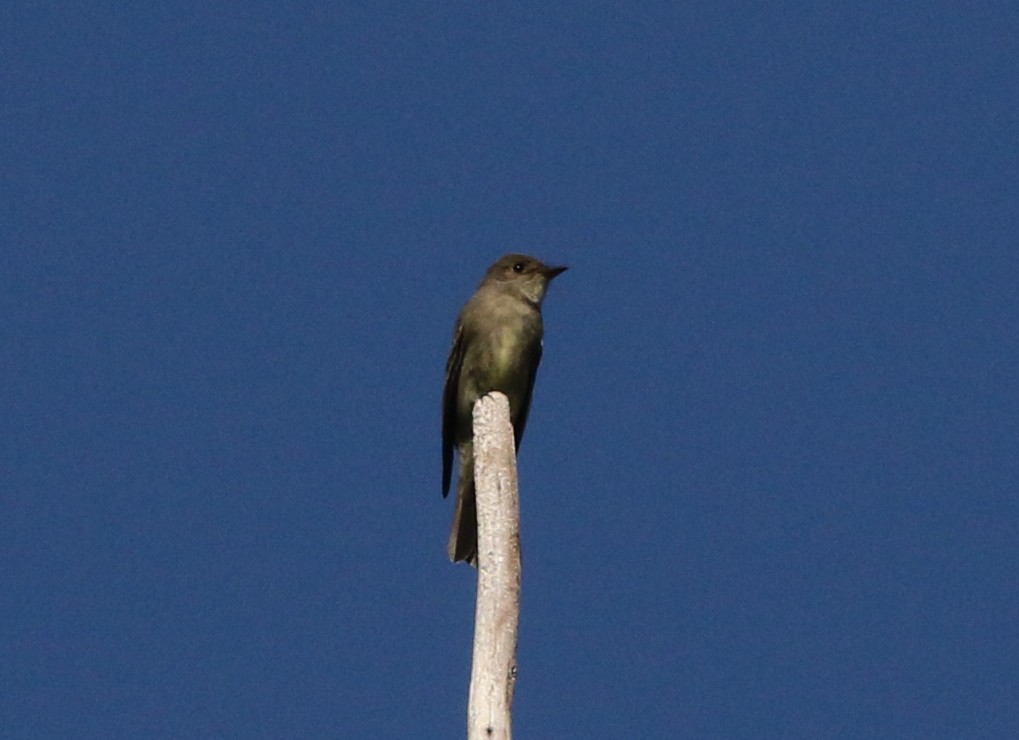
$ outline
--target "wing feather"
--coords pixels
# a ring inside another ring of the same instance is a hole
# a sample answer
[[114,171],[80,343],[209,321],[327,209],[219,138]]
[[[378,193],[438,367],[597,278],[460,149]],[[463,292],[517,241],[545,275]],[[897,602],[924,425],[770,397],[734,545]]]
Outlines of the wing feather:
[[530,409],[537,371],[542,357],[542,343],[538,341],[528,360],[530,371],[524,397],[522,398],[517,417],[513,422],[516,450],[519,450]]
[[455,328],[453,342],[447,362],[443,401],[442,446],[443,466],[442,497],[448,496],[451,482],[453,455],[456,439],[457,396],[464,351],[464,335],[462,323],[458,318]]

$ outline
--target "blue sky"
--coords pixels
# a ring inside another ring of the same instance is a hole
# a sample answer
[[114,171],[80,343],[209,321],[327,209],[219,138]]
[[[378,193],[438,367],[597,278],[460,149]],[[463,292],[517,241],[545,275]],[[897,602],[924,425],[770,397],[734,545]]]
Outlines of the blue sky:
[[676,738],[1004,738],[1019,728],[1019,569],[1019,385],[1019,227],[1019,7],[1012,3],[557,3],[550,7],[483,3],[87,4],[51,2],[0,9],[0,242],[0,501],[0,725],[10,738],[453,737],[464,732],[475,573],[444,558],[452,502],[440,499],[440,396],[454,317],[491,261],[511,250],[570,265],[547,298],[545,353],[520,462],[525,577],[514,724],[520,737]]

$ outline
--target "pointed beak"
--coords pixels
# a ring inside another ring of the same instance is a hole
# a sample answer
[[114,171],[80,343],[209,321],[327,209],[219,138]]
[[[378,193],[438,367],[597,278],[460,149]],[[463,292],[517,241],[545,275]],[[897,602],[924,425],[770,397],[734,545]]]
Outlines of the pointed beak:
[[566,271],[569,267],[565,266],[545,266],[542,271],[542,272],[549,281]]

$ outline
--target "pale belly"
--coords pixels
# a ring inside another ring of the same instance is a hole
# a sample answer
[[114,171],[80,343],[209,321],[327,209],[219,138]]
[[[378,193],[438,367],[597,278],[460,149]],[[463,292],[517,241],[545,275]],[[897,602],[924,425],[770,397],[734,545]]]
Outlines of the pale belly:
[[483,337],[476,337],[470,347],[461,370],[461,388],[466,391],[461,397],[460,419],[466,421],[471,418],[472,403],[490,391],[500,391],[509,398],[512,419],[517,420],[521,405],[528,395],[530,383],[536,368],[531,367],[540,355],[540,339],[535,335],[520,331],[520,327],[511,325],[498,332],[492,332]]

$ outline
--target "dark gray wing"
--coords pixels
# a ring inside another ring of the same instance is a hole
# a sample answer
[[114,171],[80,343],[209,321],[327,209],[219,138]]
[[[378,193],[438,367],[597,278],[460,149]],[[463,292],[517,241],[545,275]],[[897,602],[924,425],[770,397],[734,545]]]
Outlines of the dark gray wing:
[[537,370],[542,357],[542,345],[540,341],[535,344],[535,348],[531,350],[530,355],[527,359],[530,369],[526,391],[521,403],[517,417],[513,422],[516,450],[519,450],[531,405],[533,391],[536,379]]
[[455,328],[453,342],[447,362],[443,401],[442,440],[443,470],[442,496],[447,497],[450,488],[452,472],[453,451],[456,444],[457,408],[457,396],[464,351],[464,334],[461,322],[458,318]]

